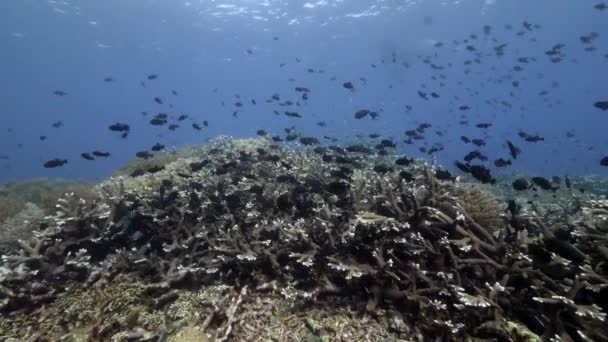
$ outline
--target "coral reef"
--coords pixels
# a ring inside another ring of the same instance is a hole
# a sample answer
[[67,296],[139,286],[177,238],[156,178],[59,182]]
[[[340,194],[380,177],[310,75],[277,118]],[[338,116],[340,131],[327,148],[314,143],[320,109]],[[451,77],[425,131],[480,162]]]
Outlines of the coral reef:
[[[579,220],[547,221],[512,206],[505,213],[495,198],[479,189],[438,177],[439,170],[420,161],[396,162],[400,156],[373,154],[371,149],[356,145],[297,149],[260,139],[240,141],[222,138],[210,144],[194,148],[158,169],[109,179],[95,187],[101,196],[89,201],[69,193],[59,200],[56,213],[45,218],[28,241],[19,240],[19,250],[3,255],[0,276],[0,310],[5,316],[1,327],[14,326],[20,317],[42,318],[50,307],[79,296],[69,291],[77,286],[110,289],[130,279],[140,285],[117,291],[130,297],[124,301],[97,295],[101,303],[87,303],[73,320],[87,321],[89,338],[142,339],[164,336],[191,324],[214,341],[256,339],[254,334],[289,326],[289,312],[309,312],[303,324],[288,330],[311,341],[326,341],[328,336],[345,340],[367,340],[364,329],[376,327],[381,340],[394,339],[547,339],[551,338],[607,340],[608,332],[605,322],[607,281],[605,225],[605,202],[581,211]],[[349,326],[353,319],[325,324],[330,317],[312,313],[331,302],[337,318],[349,311],[368,322],[362,332]],[[23,324],[16,336],[43,336],[60,331],[42,330],[34,334]],[[264,312],[267,298],[280,298],[274,316]],[[213,288],[221,292],[219,299],[200,302]],[[187,329],[180,336],[198,333]],[[77,329],[68,325],[64,333]]]

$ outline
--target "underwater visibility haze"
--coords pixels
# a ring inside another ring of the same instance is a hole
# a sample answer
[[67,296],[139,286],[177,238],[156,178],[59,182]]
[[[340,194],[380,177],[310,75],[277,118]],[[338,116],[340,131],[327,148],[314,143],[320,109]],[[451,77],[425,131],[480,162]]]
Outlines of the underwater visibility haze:
[[22,0],[0,2],[0,96],[2,100],[0,135],[0,340],[137,340],[213,341],[234,340],[320,341],[457,340],[465,339],[587,341],[608,340],[606,321],[608,290],[608,29],[608,1],[445,0],[218,0],[180,1],[158,0]]

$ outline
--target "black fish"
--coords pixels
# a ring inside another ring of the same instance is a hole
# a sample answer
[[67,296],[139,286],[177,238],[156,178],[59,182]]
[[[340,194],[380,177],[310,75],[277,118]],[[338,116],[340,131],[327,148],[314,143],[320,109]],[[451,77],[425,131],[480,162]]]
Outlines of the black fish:
[[95,158],[88,153],[82,153],[81,156],[83,159],[90,160],[95,160]]
[[395,160],[395,164],[401,166],[406,166],[410,165],[413,161],[414,160],[406,157],[402,157]]
[[565,184],[568,189],[572,188],[571,187],[571,181],[570,179],[566,174],[565,179]]
[[158,75],[156,74],[151,74],[147,76],[147,79],[150,80],[154,80],[158,78]]
[[157,143],[150,149],[153,151],[157,152],[162,150],[166,147],[165,146],[159,143]]
[[52,127],[57,128],[59,128],[63,126],[63,125],[62,121],[57,121],[53,123],[52,126]]
[[95,156],[100,157],[109,157],[110,155],[110,153],[106,152],[98,151],[94,151],[91,153]]
[[420,97],[425,100],[428,100],[427,94],[426,93],[419,90],[417,92],[419,96]]
[[130,130],[130,126],[126,124],[120,123],[116,123],[109,126],[109,130],[117,132],[129,132]]
[[357,111],[354,115],[355,119],[361,119],[368,115],[371,112],[368,110],[364,109]]
[[57,90],[53,91],[53,94],[57,96],[63,96],[67,95],[67,92],[60,90]]
[[182,121],[188,118],[188,115],[184,114],[183,114],[178,117],[178,121]]
[[313,137],[301,137],[299,140],[303,145],[308,146],[315,144],[319,144],[319,140],[317,138]]
[[544,141],[544,137],[542,137],[538,135],[533,135],[535,136],[528,135],[525,139],[525,141],[530,142],[535,142]]
[[470,152],[463,158],[466,162],[470,162],[476,158],[482,161],[485,161],[489,159],[479,151],[477,150],[475,150]]
[[496,179],[492,177],[490,170],[485,167],[486,166],[480,165],[471,165],[469,168],[472,176],[479,181],[485,184],[487,183],[492,184],[496,183]]
[[47,137],[43,135],[42,135],[39,137],[40,141],[45,141]]
[[490,123],[480,123],[476,125],[479,128],[488,128],[493,125]]
[[553,185],[550,181],[543,177],[532,177],[532,182],[544,190],[550,190],[555,191],[559,188],[558,187]]
[[136,153],[136,157],[145,159],[152,158],[154,155],[150,153],[147,151],[141,151]]
[[594,6],[595,9],[598,10],[602,11],[608,8],[608,5],[605,3],[599,3]]
[[109,82],[107,83],[112,82],[114,81],[112,77],[106,77],[105,79],[104,77],[104,82]]
[[302,117],[298,112],[295,112],[285,111],[284,114],[289,117],[299,118],[303,118]]
[[175,124],[172,124],[168,126],[168,129],[172,131],[175,131],[178,127],[179,129],[179,125]]
[[67,161],[69,160],[63,159],[55,158],[44,163],[43,166],[46,168],[54,168],[61,167],[69,162]]
[[171,90],[171,93],[176,96],[178,95],[178,92],[175,90]]
[[463,142],[468,144],[469,143],[471,142],[471,139],[465,136],[461,136],[460,138]]
[[507,144],[509,149],[510,155],[511,155],[513,159],[517,159],[517,157],[521,152],[521,150],[515,146],[509,141],[507,141]]
[[192,126],[193,128],[200,131],[201,129],[202,131],[202,128],[199,124],[195,123],[193,123]]
[[440,180],[454,181],[456,178],[452,176],[450,172],[446,170],[440,169],[436,169],[435,172],[435,177]]
[[350,90],[354,90],[354,84],[353,86],[352,82],[348,81],[348,82],[343,83],[343,87]]
[[532,186],[532,185],[527,179],[523,178],[517,178],[512,184],[513,189],[517,190],[518,191],[522,191],[530,189]]
[[163,104],[163,103],[162,99],[158,97],[154,97],[154,101],[159,104]]
[[595,107],[603,111],[604,111],[608,110],[608,101],[599,101],[594,104]]
[[165,119],[158,118],[154,118],[149,121],[149,123],[152,125],[159,126],[163,125],[167,123],[167,120]]
[[258,130],[257,130],[256,134],[259,136],[264,136],[268,135],[267,131],[266,131],[262,129]]
[[477,138],[473,139],[470,141],[475,145],[479,147],[485,146],[486,144],[485,140]]
[[608,166],[608,156],[605,157],[600,160],[600,165],[603,166]]
[[497,167],[503,167],[512,165],[512,164],[511,160],[506,160],[502,158],[500,158],[494,161],[494,165]]
[[459,107],[459,110],[464,111],[469,110],[470,108],[470,107],[466,105],[463,105]]

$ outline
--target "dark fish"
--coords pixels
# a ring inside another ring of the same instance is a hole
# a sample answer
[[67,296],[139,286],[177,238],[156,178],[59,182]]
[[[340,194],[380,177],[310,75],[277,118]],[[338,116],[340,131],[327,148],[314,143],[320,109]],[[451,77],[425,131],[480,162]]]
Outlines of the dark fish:
[[555,191],[559,188],[558,187],[553,185],[550,181],[543,177],[532,177],[532,182],[542,189],[545,190],[550,190]]
[[513,189],[517,190],[518,191],[522,191],[530,189],[532,186],[532,185],[527,179],[523,178],[519,178],[514,181],[513,181],[512,185]]
[[530,142],[535,142],[544,141],[544,137],[542,137],[538,135],[534,135],[534,136],[529,135],[525,137],[525,141]]
[[407,166],[411,164],[414,160],[406,157],[402,157],[395,160],[395,164],[401,166]]
[[354,90],[354,84],[353,86],[352,82],[348,81],[348,82],[343,83],[343,87],[350,90]]
[[95,156],[100,157],[109,157],[110,155],[110,153],[106,152],[98,151],[94,151],[91,153]]
[[53,123],[52,126],[52,127],[57,128],[59,128],[63,126],[63,125],[62,121],[57,121]]
[[476,158],[482,161],[485,161],[489,159],[479,151],[477,150],[469,152],[463,159],[467,162],[470,162]]
[[57,90],[53,91],[53,94],[57,96],[63,96],[67,95],[67,92],[60,90]]
[[106,77],[105,79],[104,77],[104,82],[109,82],[107,83],[112,82],[115,80],[111,77]]
[[608,110],[608,101],[601,101],[594,103],[594,106],[599,109],[603,111],[604,111]]
[[179,129],[179,125],[175,124],[172,124],[168,126],[168,129],[172,131],[175,131],[178,127]]
[[354,115],[355,119],[361,119],[370,114],[370,111],[365,109],[357,111]]
[[419,96],[420,97],[425,100],[428,100],[427,94],[426,93],[419,90],[417,92]]
[[608,166],[608,156],[605,157],[600,160],[600,165],[603,166]]
[[82,153],[81,156],[83,159],[88,160],[95,160],[95,158],[88,153]]
[[463,105],[459,107],[459,110],[464,111],[469,110],[470,108],[470,107],[466,105]]
[[327,127],[327,123],[324,121],[319,121],[321,122],[317,122],[317,126],[322,127]]
[[571,181],[570,179],[566,174],[565,179],[565,184],[568,189],[572,188],[571,187]]
[[510,154],[513,159],[517,159],[517,157],[521,152],[521,150],[515,146],[509,141],[507,141],[507,145],[509,149]]
[[435,172],[435,177],[440,180],[453,181],[457,178],[453,177],[450,172],[446,170],[440,169],[436,169]]
[[490,170],[485,167],[486,166],[480,165],[471,165],[469,168],[472,176],[479,181],[485,184],[494,184],[496,181],[496,179],[492,177]]
[[136,153],[136,157],[144,159],[153,158],[151,157],[155,156],[147,151],[141,151]]
[[158,97],[154,97],[154,101],[158,104],[163,104],[163,103],[162,99]]
[[602,11],[607,9],[608,7],[608,5],[605,3],[599,3],[594,6],[595,9],[598,10]]
[[496,179],[492,177],[491,173],[489,169],[482,165],[473,165],[466,163],[462,163],[456,160],[455,165],[462,171],[471,174],[474,178],[483,183],[486,184],[486,183],[493,184],[496,182]]
[[475,145],[479,147],[485,146],[486,144],[485,140],[477,138],[473,139],[471,139],[471,142]]
[[178,121],[182,121],[188,118],[188,115],[184,114],[183,114],[178,117]]
[[39,137],[40,141],[45,141],[47,137],[43,135],[42,135]]
[[54,168],[61,167],[69,162],[67,161],[69,160],[63,159],[55,158],[44,163],[43,166],[46,168]]
[[494,164],[495,166],[501,168],[499,167],[504,167],[512,165],[512,164],[511,160],[506,160],[502,158],[500,158],[496,160],[495,159]]
[[154,80],[158,78],[158,75],[156,74],[151,74],[147,76],[147,79],[150,80]]
[[268,135],[267,131],[266,131],[262,129],[259,130],[255,133],[259,136],[264,136]]
[[110,125],[109,128],[111,131],[120,132],[129,132],[130,130],[130,126],[126,124],[120,123],[117,122],[117,123]]
[[315,144],[319,144],[319,140],[317,138],[313,137],[301,137],[299,140],[303,145],[308,146]]
[[175,90],[171,90],[171,93],[176,96],[178,95],[178,92]]
[[460,138],[463,142],[468,144],[469,143],[471,142],[471,139],[465,136],[461,136]]
[[148,122],[152,125],[159,126],[163,125],[167,123],[167,119],[157,118],[156,117],[152,119]]
[[480,123],[475,126],[479,128],[485,128],[483,129],[491,127],[493,125],[490,123]]
[[249,55],[253,54],[253,50],[250,48],[249,47],[246,51],[248,55],[249,53]]
[[303,118],[302,117],[298,112],[295,112],[285,111],[284,114],[289,117],[299,118]]
[[165,146],[159,143],[157,143],[150,149],[153,151],[157,152],[162,150],[166,147]]

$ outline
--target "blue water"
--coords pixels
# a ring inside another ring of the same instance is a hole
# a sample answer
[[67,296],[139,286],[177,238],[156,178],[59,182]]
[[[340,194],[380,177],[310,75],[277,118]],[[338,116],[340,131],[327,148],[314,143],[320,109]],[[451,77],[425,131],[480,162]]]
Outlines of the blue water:
[[[135,0],[75,1],[9,0],[0,2],[0,97],[2,102],[0,129],[0,181],[38,177],[99,180],[159,141],[169,148],[201,143],[219,135],[251,137],[260,129],[284,136],[283,128],[295,126],[302,135],[322,138],[326,135],[350,142],[356,134],[379,133],[398,142],[400,151],[412,156],[430,158],[417,149],[440,142],[446,149],[437,154],[437,161],[450,167],[475,147],[461,142],[460,136],[483,137],[488,144],[481,149],[495,173],[518,172],[547,175],[606,174],[608,169],[598,163],[608,152],[608,113],[593,107],[595,101],[608,101],[606,82],[608,62],[608,10],[593,9],[600,1],[543,0],[379,1],[205,1]],[[157,113],[188,114],[194,121],[185,120],[175,132],[147,123]],[[510,168],[496,170],[491,161],[500,157],[509,158],[505,140],[512,140],[523,152]],[[403,143],[405,131],[423,122],[432,124],[424,139],[411,146]],[[283,100],[300,101],[303,106],[290,108],[264,102],[277,92]],[[107,128],[116,121],[130,124],[132,133],[125,139]],[[545,52],[558,43],[564,44],[562,63],[552,63]],[[96,150],[111,152],[111,158],[86,161],[79,154]],[[366,108],[380,112],[378,119],[354,120],[355,111]],[[545,142],[529,143],[517,136],[519,130],[545,137]],[[54,169],[43,168],[44,161],[55,158],[68,159],[68,165]],[[300,112],[302,119],[273,115],[273,110]],[[295,86],[311,88],[310,99],[303,103]],[[441,98],[424,101],[416,91],[437,92]],[[600,35],[590,44],[583,44],[579,37],[594,32]],[[210,127],[198,132],[189,125],[207,120]],[[233,117],[237,93],[244,106]],[[505,43],[504,56],[497,56],[493,48]],[[356,90],[350,92],[341,85],[352,80]],[[486,130],[474,126],[482,121],[494,124]],[[528,30],[521,25],[524,21],[541,26]],[[535,58],[527,64],[517,63],[520,57]],[[52,94],[57,89],[68,93],[63,98]],[[469,126],[458,124],[466,113]],[[163,106],[152,101],[155,96],[163,98]],[[64,126],[53,129],[52,123],[61,120]],[[490,35],[484,34],[484,24],[492,27]],[[160,75],[157,80],[146,80],[151,73]],[[424,59],[444,69],[434,70]],[[461,105],[471,106],[468,112],[458,110]],[[523,71],[513,71],[514,65],[522,65]],[[326,121],[327,127],[316,126],[318,121]],[[473,45],[477,51],[467,51],[466,45]],[[591,44],[596,51],[584,51]],[[499,104],[506,100],[512,107]],[[107,76],[115,82],[103,82]]]

